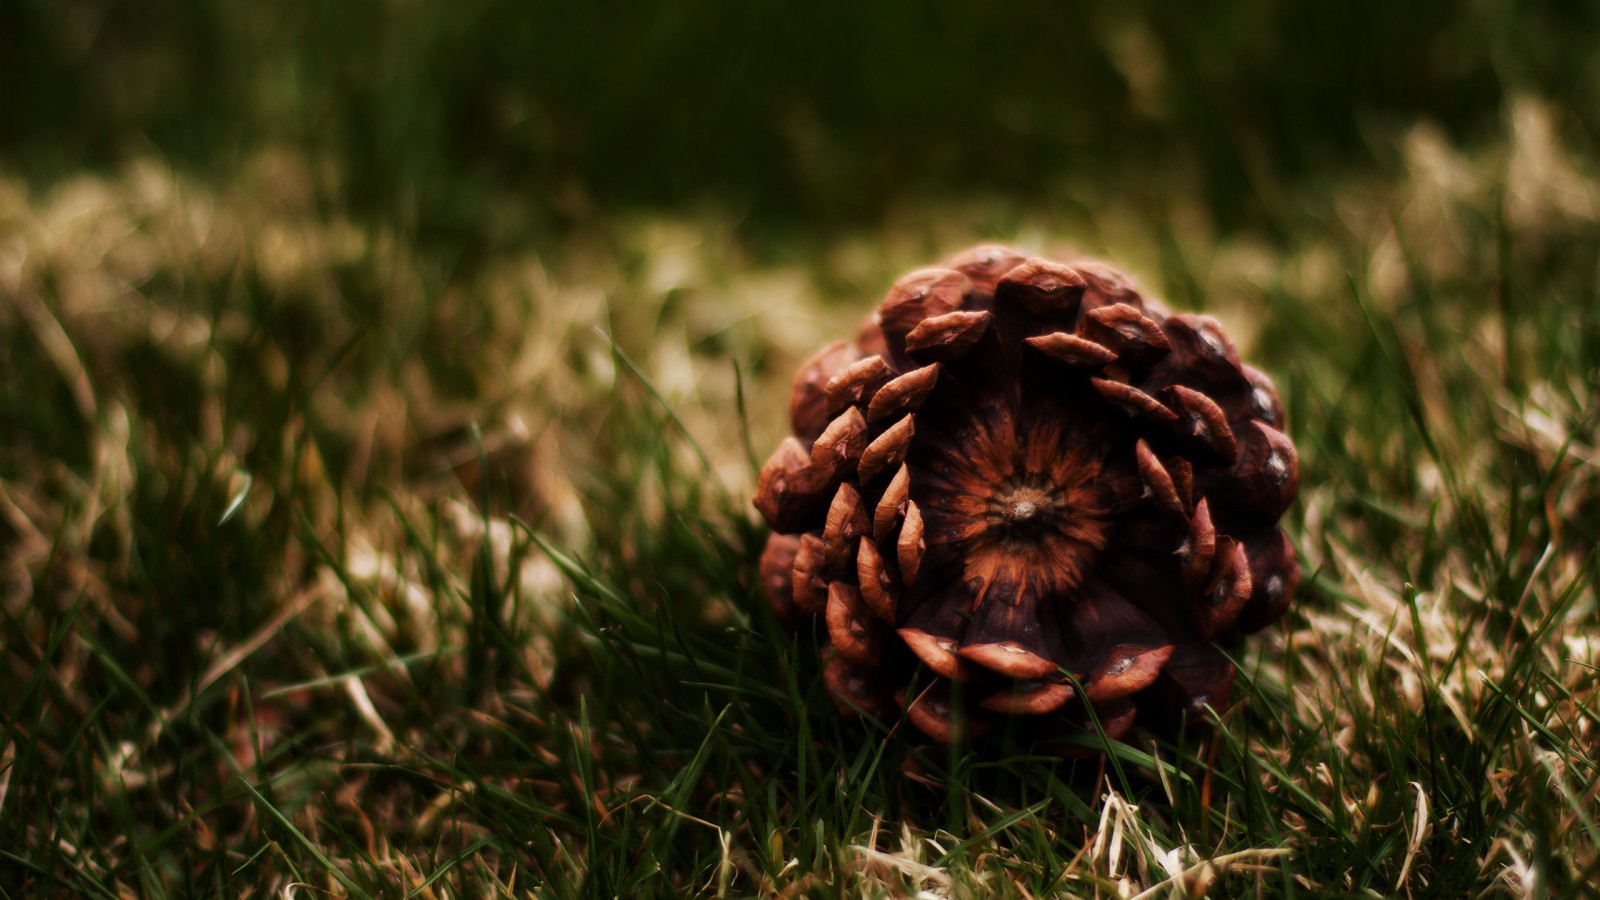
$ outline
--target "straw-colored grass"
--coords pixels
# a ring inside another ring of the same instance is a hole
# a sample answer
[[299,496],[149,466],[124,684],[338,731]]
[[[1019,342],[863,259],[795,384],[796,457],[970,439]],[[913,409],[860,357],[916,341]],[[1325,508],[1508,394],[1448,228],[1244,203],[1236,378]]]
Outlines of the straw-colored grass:
[[[1595,580],[1600,511],[1600,189],[1593,156],[1558,139],[1551,106],[1513,99],[1498,139],[1462,150],[1424,123],[1392,136],[1397,174],[1322,181],[1295,198],[1277,234],[1213,229],[1199,199],[1179,197],[1157,215],[1119,203],[1115,186],[1081,184],[1073,212],[1042,217],[1004,198],[943,202],[769,253],[720,214],[627,216],[547,244],[506,246],[462,274],[402,230],[367,224],[315,185],[314,162],[284,151],[258,153],[226,181],[187,175],[155,157],[41,188],[0,177],[0,885],[13,893],[444,896],[666,893],[928,896],[1582,896],[1600,881],[1600,593]],[[798,359],[863,316],[896,273],[981,238],[1052,252],[1069,248],[1118,260],[1180,309],[1205,304],[1280,383],[1301,455],[1303,495],[1286,520],[1309,578],[1292,613],[1244,649],[1240,694],[1218,734],[1176,745],[1141,737],[1097,763],[1050,762],[1011,741],[1000,758],[919,745],[900,728],[841,725],[820,689],[811,638],[783,633],[749,585],[761,534],[748,503],[753,464],[781,434],[787,376]]]

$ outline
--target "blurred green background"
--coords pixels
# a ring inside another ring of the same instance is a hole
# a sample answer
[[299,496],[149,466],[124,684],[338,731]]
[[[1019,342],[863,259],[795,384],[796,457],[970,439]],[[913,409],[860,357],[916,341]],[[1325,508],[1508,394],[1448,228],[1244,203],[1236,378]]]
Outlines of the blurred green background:
[[180,167],[227,176],[239,155],[267,143],[291,146],[324,163],[353,207],[470,245],[629,208],[711,203],[772,227],[874,220],[918,197],[985,192],[1056,204],[1060,179],[1088,173],[1133,195],[1200,192],[1220,223],[1274,227],[1298,180],[1387,163],[1384,130],[1425,117],[1465,140],[1495,125],[1508,90],[1527,90],[1569,109],[1592,140],[1600,123],[1599,4],[1564,2],[1243,2],[1086,4],[1072,10],[1055,3],[816,2],[528,3],[505,0],[234,3],[202,0],[9,0],[0,7],[0,80],[6,85],[2,150],[9,166],[42,180],[156,150]]

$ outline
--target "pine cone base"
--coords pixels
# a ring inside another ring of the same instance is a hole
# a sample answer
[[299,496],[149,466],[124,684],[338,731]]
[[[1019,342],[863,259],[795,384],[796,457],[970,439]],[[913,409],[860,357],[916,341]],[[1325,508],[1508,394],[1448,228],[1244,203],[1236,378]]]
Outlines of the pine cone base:
[[1297,459],[1271,379],[1243,363],[1218,322],[1208,316],[1173,314],[1140,294],[1125,275],[1105,265],[1030,259],[1006,247],[982,246],[898,280],[855,339],[825,346],[799,369],[790,397],[792,431],[761,470],[754,504],[773,530],[759,567],[766,596],[781,620],[797,628],[818,621],[828,690],[844,716],[904,714],[924,734],[941,741],[988,732],[1008,717],[1042,737],[1094,730],[1119,739],[1139,720],[1161,725],[1228,705],[1235,669],[1213,643],[1266,626],[1284,613],[1300,580],[1294,550],[1277,523],[1297,493]]

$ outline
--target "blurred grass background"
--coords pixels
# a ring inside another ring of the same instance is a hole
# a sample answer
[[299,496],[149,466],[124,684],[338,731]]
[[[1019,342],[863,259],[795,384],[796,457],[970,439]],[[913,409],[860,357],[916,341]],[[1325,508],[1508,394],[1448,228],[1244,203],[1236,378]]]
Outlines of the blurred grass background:
[[[1600,180],[1600,6],[1578,3],[1119,4],[779,4],[260,3],[6,0],[0,11],[0,889],[8,895],[289,894],[296,884],[349,895],[708,893],[1016,895],[1583,895],[1598,877],[1595,544],[1600,537]],[[1284,390],[1306,487],[1289,525],[1311,577],[1297,610],[1249,648],[1241,705],[1218,740],[1201,746],[1142,743],[1105,767],[1043,763],[1018,740],[1001,760],[966,759],[836,723],[805,647],[777,630],[748,587],[761,535],[746,504],[752,466],[781,435],[787,379],[798,359],[859,321],[897,274],[984,238],[1111,258],[1179,308],[1213,311]]]
[[1078,172],[1137,186],[1137,194],[1194,193],[1226,225],[1273,226],[1285,211],[1280,193],[1297,181],[1394,163],[1382,135],[1425,117],[1455,139],[1483,135],[1498,121],[1508,92],[1523,90],[1559,103],[1592,140],[1599,87],[1592,39],[1599,15],[1590,3],[1349,3],[1337,7],[1261,2],[1168,5],[1142,2],[1073,10],[1045,4],[820,3],[801,10],[774,4],[577,5],[474,0],[449,7],[413,2],[245,4],[15,0],[5,8],[7,110],[4,148],[13,166],[40,178],[55,178],[155,151],[186,170],[229,179],[241,157],[268,143],[290,147],[332,167],[327,177],[358,212],[467,240],[490,241],[638,207],[670,208],[706,203],[781,226],[877,221],[901,203],[986,192],[1029,199]]

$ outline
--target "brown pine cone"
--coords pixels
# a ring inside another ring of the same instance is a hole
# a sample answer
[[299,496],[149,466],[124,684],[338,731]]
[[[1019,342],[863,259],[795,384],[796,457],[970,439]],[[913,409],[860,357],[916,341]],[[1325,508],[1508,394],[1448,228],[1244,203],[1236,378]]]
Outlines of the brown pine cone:
[[1282,615],[1300,580],[1294,549],[1276,523],[1297,494],[1297,459],[1272,381],[1241,361],[1216,319],[1168,312],[1107,265],[1030,259],[1006,247],[981,246],[899,279],[855,339],[824,346],[796,375],[789,410],[793,430],[761,470],[754,503],[773,530],[760,564],[764,588],[779,617],[798,628],[815,615],[826,622],[825,683],[844,715],[889,715],[897,704],[920,730],[940,741],[988,730],[1004,716],[1026,717],[1034,734],[1058,735],[1089,728],[1091,710],[1106,735],[1120,739],[1139,716],[1161,724],[1228,704],[1235,669],[1212,643],[1263,626]]

